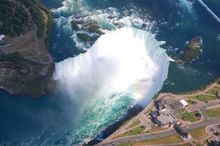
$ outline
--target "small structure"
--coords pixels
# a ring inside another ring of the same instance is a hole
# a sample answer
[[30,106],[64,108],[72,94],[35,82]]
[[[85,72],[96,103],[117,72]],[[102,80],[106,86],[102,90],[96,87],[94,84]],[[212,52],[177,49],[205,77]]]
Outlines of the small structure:
[[190,137],[190,135],[182,128],[181,128],[179,124],[175,124],[174,127],[174,128],[178,133],[181,137],[182,138],[185,140],[189,139]]
[[165,128],[173,126],[177,121],[176,117],[174,116],[168,108],[164,108],[166,109],[162,109],[159,113],[161,114],[154,119],[156,120],[154,120],[157,125],[163,128]]
[[157,99],[159,100],[155,100],[154,104],[157,110],[160,110],[164,108],[164,104],[162,99]]
[[180,102],[183,106],[184,107],[188,106],[188,103],[183,99],[181,99]]
[[178,100],[174,100],[168,104],[174,109],[177,110],[183,108],[185,106]]
[[220,145],[220,141],[216,140],[208,140],[208,145],[213,146],[219,146]]
[[159,112],[157,110],[153,110],[153,112],[152,110],[150,114],[151,116],[151,117],[155,118],[159,116]]

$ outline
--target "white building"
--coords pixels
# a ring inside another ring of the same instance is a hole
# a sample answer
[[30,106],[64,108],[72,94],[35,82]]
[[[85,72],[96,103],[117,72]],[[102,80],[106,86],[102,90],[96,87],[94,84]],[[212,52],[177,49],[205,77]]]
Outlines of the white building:
[[181,99],[180,102],[184,107],[188,106],[188,103],[183,99]]

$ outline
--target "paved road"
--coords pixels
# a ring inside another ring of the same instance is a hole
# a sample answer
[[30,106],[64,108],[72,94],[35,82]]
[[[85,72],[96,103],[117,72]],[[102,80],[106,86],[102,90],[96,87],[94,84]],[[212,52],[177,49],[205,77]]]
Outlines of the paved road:
[[[111,138],[113,137],[110,137],[105,140],[99,144],[97,145],[100,146],[104,145],[108,146],[113,145],[117,145],[121,143],[133,142],[137,141],[146,140],[157,138],[164,137],[176,134],[176,132],[174,129],[170,129],[172,130],[164,131],[159,133],[151,134],[146,134],[133,136],[116,139],[112,141]],[[190,124],[192,125],[182,127],[183,129],[187,131],[193,129],[201,127],[206,126],[220,122],[220,118],[218,119],[209,119],[209,117],[204,112],[206,108],[218,105],[220,104],[220,99],[216,99],[216,100],[208,102],[208,103],[201,104],[200,106],[195,108],[196,110],[201,109],[201,110],[206,121],[202,121],[198,123]],[[203,94],[207,95],[206,92],[218,84],[215,83],[210,85],[209,86],[209,87],[203,91],[198,92],[188,95],[175,95],[167,93],[158,95],[161,97],[167,95],[173,96],[177,98],[181,97],[182,98],[191,96],[195,96]],[[140,115],[141,115],[140,113],[137,117]],[[142,112],[144,113],[143,110]]]
[[207,11],[208,12],[209,12],[214,19],[219,23],[220,23],[220,18],[214,13],[216,12],[211,11],[213,10],[209,8],[206,4],[206,3],[201,0],[197,0]]
[[[108,143],[102,143],[96,145],[98,146],[110,146],[117,145],[122,143],[135,142],[144,140],[148,140],[158,138],[160,138],[173,135],[178,133],[173,129],[165,131],[159,133],[151,134],[146,134],[133,136],[127,137],[116,139]],[[187,131],[190,130],[206,126],[220,122],[220,118],[215,118],[208,120],[186,126],[182,127],[183,129]]]

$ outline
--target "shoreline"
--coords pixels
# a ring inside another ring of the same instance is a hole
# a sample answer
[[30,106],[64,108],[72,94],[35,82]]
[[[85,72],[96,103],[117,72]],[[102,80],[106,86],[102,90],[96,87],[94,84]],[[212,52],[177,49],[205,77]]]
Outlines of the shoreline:
[[[194,94],[201,94],[201,92],[206,90],[211,87],[215,84],[219,84],[220,82],[220,77],[218,77],[211,81],[207,84],[197,89],[192,91],[186,92],[175,94],[174,94],[170,92],[159,92],[158,95],[153,98],[152,99],[141,111],[129,119],[124,121],[123,122],[114,132],[105,138],[101,141],[95,144],[97,145],[97,146],[108,143],[111,143],[111,140],[116,138],[118,134],[118,133],[122,133],[121,130],[121,128],[125,126],[126,128],[126,124],[128,127],[130,122],[130,124],[136,120],[138,116],[149,111],[154,105],[153,104],[155,100],[155,99],[159,99],[164,96],[168,95],[175,96],[180,96],[185,97],[183,98],[189,97]],[[89,145],[91,143],[88,143],[85,145]],[[126,113],[129,114],[129,113],[130,112]],[[93,138],[92,142],[94,140]],[[116,139],[117,141],[117,138]]]
[[[45,6],[41,0],[37,0],[23,1],[14,0],[12,1],[5,1],[1,6],[2,10],[9,12],[16,7],[17,9],[11,13],[8,13],[9,17],[11,17],[13,21],[20,20],[15,23],[10,23],[4,19],[8,19],[2,15],[1,16],[2,26],[8,25],[6,30],[2,31],[5,37],[1,38],[0,43],[1,54],[0,55],[0,68],[1,72],[0,83],[0,89],[6,91],[12,95],[23,95],[33,97],[39,97],[45,95],[50,92],[49,88],[49,84],[51,84],[55,64],[50,52],[49,51],[49,44],[52,30],[53,22],[53,18],[52,14],[49,9]],[[8,7],[9,4],[12,7]]]
[[[112,133],[116,132],[117,130],[118,128],[116,127],[119,127],[131,119],[135,117],[143,111],[144,111],[144,109],[149,107],[149,103],[146,107],[139,111],[135,111],[137,112],[136,114],[132,113],[129,113],[129,111],[124,115],[121,117],[115,122],[109,126],[99,134],[93,139],[86,144],[94,144],[94,143],[96,144],[104,140],[100,140],[100,136],[105,135],[106,135],[107,132],[109,135],[109,130],[110,128],[111,130],[110,130],[111,132],[110,133]],[[174,93],[178,95],[187,94],[192,94],[196,92],[198,92],[202,90],[214,82],[218,79],[219,79],[219,77],[216,79],[210,80],[207,84],[202,86],[197,89],[191,91],[176,93]],[[155,101],[153,100],[159,97],[157,96],[155,96],[150,102]],[[113,132],[111,128],[115,128],[116,130],[113,130]],[[125,117],[129,117],[128,119]],[[159,95],[162,93],[158,94],[160,93],[157,94]],[[130,109],[133,110],[133,109],[134,108]],[[43,2],[42,4],[44,5]],[[109,137],[108,135],[107,138]],[[138,106],[137,104],[136,106]],[[113,135],[111,134],[110,135]]]

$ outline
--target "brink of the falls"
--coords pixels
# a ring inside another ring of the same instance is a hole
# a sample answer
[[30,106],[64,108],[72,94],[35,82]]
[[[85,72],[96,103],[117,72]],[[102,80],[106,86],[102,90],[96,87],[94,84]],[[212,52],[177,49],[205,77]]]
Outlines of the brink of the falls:
[[[129,27],[125,27],[120,29],[112,31],[101,36],[86,53],[67,59],[56,64],[56,67],[54,75],[54,80],[58,81],[60,89],[69,96],[79,105],[81,105],[80,110],[81,115],[78,119],[77,131],[75,137],[79,138],[79,140],[85,138],[92,138],[104,129],[108,125],[115,121],[131,107],[138,103],[141,105],[146,105],[152,98],[162,87],[164,82],[167,77],[170,59],[166,53],[165,50],[160,47],[161,42],[157,41],[152,33]],[[83,133],[83,137],[78,137],[79,133]]]

